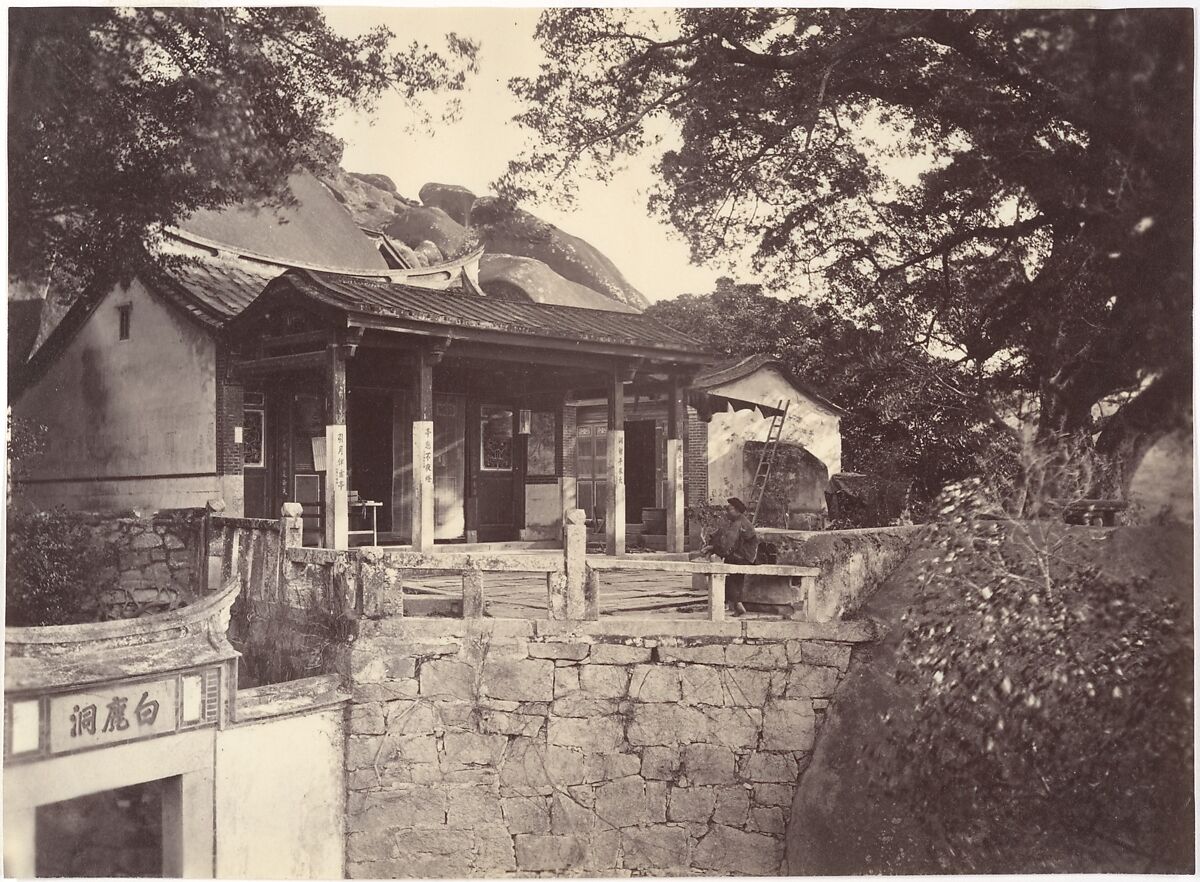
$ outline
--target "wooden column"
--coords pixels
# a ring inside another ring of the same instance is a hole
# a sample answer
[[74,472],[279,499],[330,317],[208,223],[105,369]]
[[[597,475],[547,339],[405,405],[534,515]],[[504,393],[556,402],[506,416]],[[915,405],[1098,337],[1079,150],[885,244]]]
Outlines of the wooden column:
[[326,463],[324,489],[325,547],[332,549],[348,549],[348,477],[346,361],[345,348],[335,344],[327,347],[327,366]]
[[684,447],[687,433],[686,386],[679,377],[672,377],[668,409],[666,453],[667,488],[664,502],[666,509],[666,548],[668,552],[683,552],[685,548],[685,470]]
[[434,479],[433,398],[432,385],[434,357],[428,350],[418,349],[414,356],[411,419],[413,453],[412,508],[412,544],[415,551],[428,552],[433,550],[435,529],[434,508]]
[[[564,394],[558,401],[556,407],[557,432],[556,437],[556,471],[558,480],[560,499],[561,521],[565,528],[567,520],[567,514],[577,506],[577,479],[575,474],[569,474],[566,465],[567,450],[566,425],[566,404],[567,398]],[[573,454],[577,448],[577,440],[572,436],[570,443]]]
[[624,386],[622,372],[617,368],[609,378],[608,389],[607,466],[606,550],[609,555],[624,556],[626,543],[625,480]]

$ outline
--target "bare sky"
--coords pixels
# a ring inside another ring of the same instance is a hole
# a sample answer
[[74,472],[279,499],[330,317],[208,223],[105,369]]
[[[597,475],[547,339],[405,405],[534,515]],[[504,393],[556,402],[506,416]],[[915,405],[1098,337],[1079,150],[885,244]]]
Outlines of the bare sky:
[[[415,39],[442,50],[444,34],[451,30],[480,42],[479,72],[460,96],[461,112],[457,123],[436,123],[431,130],[413,129],[414,117],[399,96],[385,96],[373,115],[355,114],[341,118],[333,131],[347,142],[343,165],[349,171],[387,174],[403,194],[415,199],[422,184],[431,181],[463,185],[482,195],[533,135],[511,121],[521,107],[506,87],[510,77],[535,74],[543,56],[533,36],[539,10],[520,8],[401,8],[341,6],[324,10],[332,27],[344,33],[357,35],[377,24],[386,24],[404,44]],[[685,293],[708,293],[720,271],[690,265],[686,244],[672,228],[651,218],[645,205],[652,182],[652,155],[635,160],[612,183],[581,182],[575,208],[568,213],[545,204],[530,207],[540,217],[586,240],[608,255],[634,285],[653,301]],[[427,104],[436,114],[442,107],[440,97]]]

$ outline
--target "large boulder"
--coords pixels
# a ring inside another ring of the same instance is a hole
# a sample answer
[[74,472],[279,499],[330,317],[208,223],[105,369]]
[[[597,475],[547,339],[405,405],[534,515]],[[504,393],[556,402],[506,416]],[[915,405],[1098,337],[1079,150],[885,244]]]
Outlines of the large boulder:
[[418,204],[399,195],[394,184],[388,176],[347,172],[339,168],[331,174],[323,176],[322,181],[342,204],[359,226],[379,230],[383,230],[398,212]]
[[443,209],[454,221],[464,226],[469,226],[471,210],[476,199],[475,194],[465,187],[431,182],[420,187],[419,198],[424,205]]
[[383,229],[389,236],[423,253],[422,243],[431,242],[440,251],[443,259],[451,259],[462,256],[475,247],[475,240],[464,226],[456,222],[442,208],[425,206],[405,206],[396,211]]
[[479,197],[475,202],[470,216],[471,225],[478,233],[488,253],[505,254],[528,257],[539,260],[563,277],[640,310],[650,305],[645,296],[628,282],[610,259],[584,240],[567,233],[527,212],[493,197]]
[[561,276],[544,263],[533,258],[504,254],[485,253],[480,262],[480,285],[487,295],[503,299],[527,300],[535,302],[622,312],[637,312],[634,308]]
[[643,294],[627,281],[613,262],[589,243],[494,197],[477,197],[468,189],[458,185],[429,182],[420,188],[421,203],[401,197],[391,179],[383,175],[352,173],[339,169],[322,179],[360,226],[383,231],[396,242],[420,254],[420,261],[432,263],[459,257],[482,245],[487,255],[506,259],[493,262],[493,290],[515,296],[520,293],[534,301],[607,308],[613,303],[639,311],[650,304]]

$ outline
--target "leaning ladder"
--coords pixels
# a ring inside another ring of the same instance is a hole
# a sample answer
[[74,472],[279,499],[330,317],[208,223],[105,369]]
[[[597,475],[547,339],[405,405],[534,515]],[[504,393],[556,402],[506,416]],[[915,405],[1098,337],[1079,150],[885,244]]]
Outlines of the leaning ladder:
[[790,402],[781,399],[777,413],[773,415],[765,444],[762,450],[754,478],[749,516],[752,523],[755,521],[776,457],[785,419]]

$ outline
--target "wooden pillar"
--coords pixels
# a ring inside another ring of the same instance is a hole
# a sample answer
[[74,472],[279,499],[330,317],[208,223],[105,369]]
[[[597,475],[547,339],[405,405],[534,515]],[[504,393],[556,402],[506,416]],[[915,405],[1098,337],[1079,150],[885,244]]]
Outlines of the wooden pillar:
[[625,444],[624,421],[624,386],[622,372],[618,369],[609,377],[608,392],[607,464],[606,550],[609,555],[623,556],[625,552],[625,514]]
[[435,521],[434,516],[434,478],[433,397],[432,386],[434,359],[432,354],[424,349],[418,349],[414,358],[412,403],[411,410],[413,455],[412,506],[412,543],[414,550],[425,553],[432,551],[434,544]]
[[327,347],[327,393],[325,485],[324,502],[325,524],[324,536],[325,548],[348,549],[348,462],[346,416],[346,361],[343,347],[335,344]]
[[[568,450],[568,440],[566,434],[567,399],[565,395],[559,399],[556,409],[557,430],[556,437],[556,471],[558,479],[562,525],[566,526],[568,513],[577,507],[577,475],[567,473],[566,461]],[[572,435],[570,442],[570,452],[575,453],[577,446],[577,439]]]
[[666,509],[666,548],[668,552],[685,552],[685,527],[686,523],[685,502],[685,467],[684,448],[687,431],[686,387],[678,377],[672,377],[669,400],[666,450],[667,490],[664,502]]

